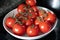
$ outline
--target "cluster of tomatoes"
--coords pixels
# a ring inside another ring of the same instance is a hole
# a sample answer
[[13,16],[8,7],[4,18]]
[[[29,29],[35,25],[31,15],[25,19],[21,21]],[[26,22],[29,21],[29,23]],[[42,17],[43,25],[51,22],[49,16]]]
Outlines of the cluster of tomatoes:
[[36,0],[26,0],[26,4],[23,3],[18,6],[17,9],[18,13],[14,16],[16,17],[9,17],[7,18],[5,23],[7,27],[11,29],[14,34],[22,36],[23,35],[27,34],[27,35],[32,37],[33,36],[41,35],[39,34],[42,33],[42,34],[48,32],[50,30],[51,30],[52,27],[56,20],[56,18],[55,14],[49,11],[46,12],[46,11],[42,9],[38,9],[36,5]]

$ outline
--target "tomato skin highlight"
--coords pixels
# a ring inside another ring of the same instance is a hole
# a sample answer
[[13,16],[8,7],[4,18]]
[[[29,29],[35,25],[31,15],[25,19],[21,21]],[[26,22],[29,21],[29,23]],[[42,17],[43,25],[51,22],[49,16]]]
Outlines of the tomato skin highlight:
[[49,31],[50,31],[51,27],[51,25],[47,22],[40,22],[39,27],[41,31],[41,32],[45,33]]
[[26,4],[32,6],[36,5],[36,0],[26,0]]
[[10,17],[7,18],[5,23],[8,28],[12,28],[16,21],[14,18]]
[[20,24],[16,23],[13,28],[12,30],[14,34],[19,35],[21,36],[25,34],[25,31],[24,26],[23,28]]

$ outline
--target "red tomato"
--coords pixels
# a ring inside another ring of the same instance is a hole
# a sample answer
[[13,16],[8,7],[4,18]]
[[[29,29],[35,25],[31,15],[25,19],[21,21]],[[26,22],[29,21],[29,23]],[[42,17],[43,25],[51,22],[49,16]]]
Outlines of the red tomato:
[[49,23],[45,22],[40,22],[39,25],[40,30],[44,33],[45,33],[49,31],[50,31],[51,27],[51,25]]
[[13,27],[12,29],[13,33],[17,34],[15,35],[20,35],[21,36],[25,34],[25,27],[21,26],[20,24],[16,23]]
[[42,21],[43,22],[45,20],[40,17],[36,17],[35,21],[35,25],[40,25],[38,24]]
[[40,16],[39,15],[36,11],[35,14],[36,16]]
[[56,15],[51,13],[51,12],[46,13],[48,14],[45,18],[44,20],[49,22],[53,24],[54,22],[55,24],[56,19]]
[[24,4],[20,4],[17,9],[18,12],[20,13],[24,13],[26,10],[26,5]]
[[26,19],[26,24],[27,26],[32,24],[32,21],[28,19],[27,21]]
[[26,0],[26,4],[32,6],[36,5],[36,0]]
[[36,12],[31,12],[30,14],[29,12],[28,18],[31,19],[31,18],[35,19],[36,17]]
[[38,10],[39,9],[35,6],[33,6],[28,9],[28,10],[30,13],[33,12],[37,12]]
[[26,22],[26,20],[22,20],[22,23],[25,24]]
[[38,16],[35,20],[35,25],[39,25],[40,21],[40,18]]
[[38,13],[36,11],[38,10],[30,8],[28,10],[29,13],[34,13],[34,15],[38,16]]
[[14,18],[10,17],[9,16],[6,20],[5,25],[6,23],[7,27],[12,28],[16,21]]
[[39,35],[40,32],[38,26],[29,26],[27,29],[27,35],[32,37],[35,36]]

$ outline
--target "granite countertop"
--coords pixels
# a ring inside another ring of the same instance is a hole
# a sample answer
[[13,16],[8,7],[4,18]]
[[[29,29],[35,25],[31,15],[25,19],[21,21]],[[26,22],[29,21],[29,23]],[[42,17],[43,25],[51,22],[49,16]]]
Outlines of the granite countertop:
[[7,13],[18,6],[20,4],[25,0],[0,0],[0,12],[1,16],[0,14],[1,17],[2,15]]

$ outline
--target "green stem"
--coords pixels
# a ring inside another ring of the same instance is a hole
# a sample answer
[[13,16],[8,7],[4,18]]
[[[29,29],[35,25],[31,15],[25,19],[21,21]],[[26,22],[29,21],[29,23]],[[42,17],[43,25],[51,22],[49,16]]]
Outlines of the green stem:
[[32,24],[32,28],[34,28],[34,24]]

